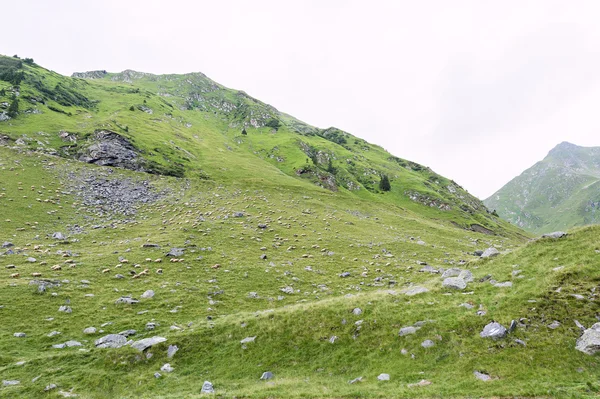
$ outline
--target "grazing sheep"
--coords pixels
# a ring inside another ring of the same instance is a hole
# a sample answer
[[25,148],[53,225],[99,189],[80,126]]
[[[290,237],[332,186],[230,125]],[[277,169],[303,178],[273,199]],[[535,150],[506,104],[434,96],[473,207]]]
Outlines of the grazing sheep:
[[216,264],[210,267],[213,269],[217,269],[220,268],[221,265],[220,264]]
[[62,267],[59,265],[55,265],[51,267],[51,270],[57,271],[58,270],[62,270]]
[[111,271],[109,268],[105,268],[107,269],[103,269],[102,272],[103,273],[107,273]]
[[20,276],[20,274],[18,273],[14,273],[9,276],[12,278],[19,278]]
[[157,269],[156,272],[158,274],[162,274],[163,273],[163,269]]
[[32,277],[41,277],[42,275],[42,274],[38,272],[33,272],[35,273],[31,273]]
[[156,263],[160,263],[163,261],[161,260],[163,259],[159,258],[153,261]]

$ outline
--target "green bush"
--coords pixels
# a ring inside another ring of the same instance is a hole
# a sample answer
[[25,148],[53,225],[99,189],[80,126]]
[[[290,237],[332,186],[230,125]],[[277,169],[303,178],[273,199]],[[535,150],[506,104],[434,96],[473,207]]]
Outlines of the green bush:
[[388,176],[382,173],[381,178],[379,185],[379,189],[383,191],[390,191],[391,189],[391,185]]

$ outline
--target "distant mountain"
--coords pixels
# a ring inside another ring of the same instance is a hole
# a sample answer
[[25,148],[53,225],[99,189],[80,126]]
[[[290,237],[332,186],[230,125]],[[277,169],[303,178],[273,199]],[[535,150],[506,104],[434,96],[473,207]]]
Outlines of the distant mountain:
[[484,202],[489,209],[494,209],[503,218],[526,230],[537,233],[541,233],[583,225],[600,223],[600,147],[581,147],[567,142],[563,142],[550,151],[545,158],[512,180],[486,200]]

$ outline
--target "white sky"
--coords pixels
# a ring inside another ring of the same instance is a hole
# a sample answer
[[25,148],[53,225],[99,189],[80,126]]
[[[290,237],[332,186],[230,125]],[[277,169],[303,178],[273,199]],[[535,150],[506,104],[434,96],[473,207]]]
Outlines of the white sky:
[[129,69],[155,73],[181,73],[199,71],[225,86],[241,90],[317,127],[335,126],[381,146],[397,156],[418,162],[453,180],[483,199],[546,155],[551,148],[564,140],[583,146],[600,146],[600,1],[503,0],[440,1],[234,0],[173,0],[167,1],[139,0],[21,0],[2,3],[2,36],[0,54],[34,58],[38,64],[66,75],[76,71],[104,69],[114,72]]

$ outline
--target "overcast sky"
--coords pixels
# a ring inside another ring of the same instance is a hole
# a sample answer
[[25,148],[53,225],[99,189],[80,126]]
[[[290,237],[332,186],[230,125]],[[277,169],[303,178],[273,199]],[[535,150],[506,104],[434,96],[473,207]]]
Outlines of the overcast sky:
[[600,1],[483,1],[404,1],[268,0],[204,1],[104,0],[100,1],[64,0],[17,0],[2,5],[2,32],[0,53],[34,58],[38,64],[68,76],[75,71],[103,69],[116,72],[128,69],[157,73],[181,73],[199,71],[225,86],[241,90],[317,127],[335,126],[381,146],[396,156],[419,162],[452,179],[483,200],[546,154],[562,140],[586,146],[600,146]]

